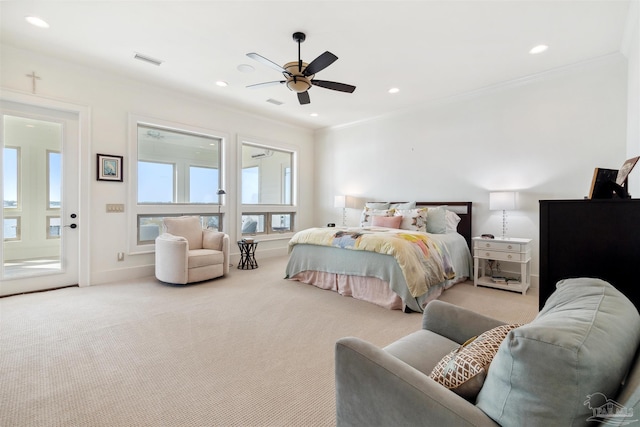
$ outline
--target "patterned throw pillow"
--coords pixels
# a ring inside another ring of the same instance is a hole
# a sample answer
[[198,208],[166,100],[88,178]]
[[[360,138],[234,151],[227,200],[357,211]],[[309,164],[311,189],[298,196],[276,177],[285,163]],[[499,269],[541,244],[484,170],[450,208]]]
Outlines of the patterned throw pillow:
[[416,209],[397,209],[394,213],[395,216],[402,216],[402,221],[400,225],[400,229],[406,230],[426,232],[427,220],[427,216],[428,208],[418,208]]
[[430,374],[432,379],[473,403],[482,387],[491,362],[501,344],[511,330],[521,326],[520,324],[510,324],[497,327],[469,340],[457,349],[452,351],[439,362]]
[[360,227],[366,227],[371,226],[371,217],[376,216],[393,216],[394,210],[392,209],[374,209],[367,207],[365,207],[362,213],[361,218]]

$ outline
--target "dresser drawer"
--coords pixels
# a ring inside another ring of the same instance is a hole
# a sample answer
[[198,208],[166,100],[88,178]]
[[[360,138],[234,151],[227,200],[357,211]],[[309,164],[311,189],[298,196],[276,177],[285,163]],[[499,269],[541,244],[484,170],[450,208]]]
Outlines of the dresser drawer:
[[492,250],[512,252],[522,252],[526,246],[526,244],[507,242],[498,242],[487,240],[485,241],[475,241],[475,248],[481,250]]
[[530,253],[526,252],[520,253],[516,252],[494,251],[482,249],[476,249],[476,256],[487,259],[506,261],[523,262],[527,261],[529,254]]

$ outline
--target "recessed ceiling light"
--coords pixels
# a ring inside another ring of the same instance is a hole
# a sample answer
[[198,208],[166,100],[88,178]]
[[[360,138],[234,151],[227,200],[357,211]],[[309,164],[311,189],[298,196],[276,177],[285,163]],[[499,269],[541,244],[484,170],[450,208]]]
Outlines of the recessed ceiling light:
[[318,113],[311,113],[310,116],[313,117],[318,117]]
[[528,52],[531,54],[536,54],[541,53],[547,50],[548,48],[548,46],[546,45],[542,45],[542,44],[534,47]]
[[224,81],[217,81],[216,84],[217,86],[222,87],[227,87],[228,85],[228,83]]
[[256,69],[252,66],[247,64],[241,64],[237,66],[237,70],[244,73],[249,73],[254,71]]
[[26,21],[35,26],[42,28],[49,28],[50,26],[47,22],[43,20],[43,19],[36,16],[29,16],[25,17]]
[[388,90],[388,93],[393,94],[397,93],[399,92],[399,88],[392,88]]

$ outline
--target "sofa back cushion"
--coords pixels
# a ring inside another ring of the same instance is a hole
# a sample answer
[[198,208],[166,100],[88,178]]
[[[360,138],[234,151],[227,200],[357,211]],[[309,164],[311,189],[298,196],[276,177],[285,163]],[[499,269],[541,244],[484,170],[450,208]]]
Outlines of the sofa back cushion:
[[581,278],[559,281],[557,288],[538,315],[531,323],[511,331],[498,349],[476,403],[491,419],[504,426],[532,425],[547,426],[556,425],[577,426],[589,424],[588,418],[595,414],[590,398],[600,394],[614,400],[620,385],[629,368],[640,340],[640,316],[634,305],[621,293],[608,283],[598,279]]
[[163,219],[163,222],[166,232],[173,235],[181,236],[187,239],[189,250],[199,249],[203,248],[202,226],[200,220],[197,216],[184,216],[180,217],[167,217]]

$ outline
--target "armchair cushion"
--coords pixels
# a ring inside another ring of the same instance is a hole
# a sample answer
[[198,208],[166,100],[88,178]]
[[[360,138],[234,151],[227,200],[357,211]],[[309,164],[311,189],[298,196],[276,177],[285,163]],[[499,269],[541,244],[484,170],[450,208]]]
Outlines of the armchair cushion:
[[585,425],[593,410],[584,402],[592,393],[601,393],[611,398],[615,398],[621,383],[632,361],[640,340],[640,317],[632,303],[610,284],[598,279],[581,278],[558,281],[557,288],[533,322],[511,331],[501,345],[494,359],[483,387],[478,396],[476,405],[500,425],[521,425],[523,421],[535,421],[534,425]]
[[174,235],[182,236],[188,240],[190,250],[203,248],[203,239],[202,226],[198,217],[194,216],[184,216],[180,217],[167,217],[162,220],[165,228],[165,232]]

